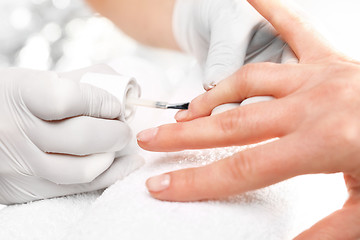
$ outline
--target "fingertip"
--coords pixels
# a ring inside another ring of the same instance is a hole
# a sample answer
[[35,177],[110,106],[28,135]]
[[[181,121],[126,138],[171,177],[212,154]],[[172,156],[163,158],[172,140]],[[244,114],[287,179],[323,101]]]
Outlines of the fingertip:
[[138,133],[136,137],[138,142],[141,143],[148,143],[152,141],[156,136],[159,130],[159,128],[157,127],[155,128],[147,129],[142,131]]
[[187,189],[186,186],[182,186],[183,182],[185,179],[178,176],[179,171],[174,171],[176,172],[171,172],[163,174],[147,179],[146,184],[147,189],[151,196],[157,200],[166,201],[174,201],[178,202],[195,201],[189,195],[190,189]]
[[212,110],[210,105],[209,100],[208,92],[206,92],[202,94],[193,99],[189,105],[188,109],[186,110],[181,110],[177,112],[175,116],[175,120],[178,122],[185,122],[193,120],[202,117],[209,116]]
[[158,193],[163,191],[169,188],[171,180],[170,174],[163,174],[161,175],[155,176],[148,179],[147,178],[146,185],[146,186],[149,192],[152,193]]
[[203,187],[205,187],[201,177],[197,175],[198,168],[187,168],[189,169],[184,169],[166,173],[155,177],[149,178],[146,183],[146,187],[153,198],[164,201],[171,201],[182,202],[197,201],[205,199],[209,199],[206,194],[207,190],[204,191]]
[[189,112],[190,114],[189,110],[182,110],[178,111],[174,117],[177,122],[183,122],[187,120],[188,118]]
[[216,86],[216,82],[215,84],[216,81],[211,79],[205,78],[208,79],[204,82],[203,83],[203,87],[206,92],[210,91],[212,89]]

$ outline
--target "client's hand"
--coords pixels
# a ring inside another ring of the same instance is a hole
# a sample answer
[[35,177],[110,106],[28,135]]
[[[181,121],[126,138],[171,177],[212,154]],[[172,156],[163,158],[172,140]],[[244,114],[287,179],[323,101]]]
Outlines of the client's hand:
[[[250,0],[249,2],[272,24],[294,51],[300,60],[300,64],[287,64],[261,63],[247,65],[211,90],[195,99],[190,105],[190,110],[178,113],[177,118],[180,123],[166,125],[142,132],[138,136],[139,146],[152,151],[175,151],[186,149],[217,147],[250,144],[273,138],[278,139],[241,152],[230,157],[204,167],[181,170],[161,175],[148,180],[147,186],[152,196],[161,200],[180,201],[189,201],[219,198],[260,188],[303,174],[344,172],[349,194],[349,198],[342,209],[324,219],[300,235],[298,239],[358,239],[360,235],[360,75],[360,63],[351,60],[332,50],[321,38],[307,22],[279,0]],[[213,108],[221,104],[241,101],[247,98],[261,95],[268,95],[277,98],[271,101],[251,104],[209,117]]]

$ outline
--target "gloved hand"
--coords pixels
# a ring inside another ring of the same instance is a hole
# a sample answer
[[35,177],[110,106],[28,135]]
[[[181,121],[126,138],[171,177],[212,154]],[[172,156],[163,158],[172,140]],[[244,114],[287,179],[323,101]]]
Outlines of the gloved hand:
[[128,143],[132,136],[131,132],[127,124],[117,120],[120,114],[120,104],[116,97],[101,89],[85,84],[79,83],[82,74],[88,71],[103,72],[109,72],[109,68],[99,67],[61,74],[56,73],[13,68],[0,70],[0,107],[1,111],[0,120],[0,203],[4,204],[21,203],[33,200],[84,192],[105,188],[137,168],[144,162],[138,155],[128,155],[117,158],[114,162],[115,157],[122,155],[115,152],[122,150]]
[[173,27],[174,35],[180,47],[184,50],[196,56],[204,71],[204,80],[203,85],[206,90],[210,89],[220,81],[228,77],[235,72],[245,64],[253,62],[297,62],[297,59],[290,48],[278,37],[272,27],[249,5],[247,1],[237,0],[177,0],[174,8],[173,21]]

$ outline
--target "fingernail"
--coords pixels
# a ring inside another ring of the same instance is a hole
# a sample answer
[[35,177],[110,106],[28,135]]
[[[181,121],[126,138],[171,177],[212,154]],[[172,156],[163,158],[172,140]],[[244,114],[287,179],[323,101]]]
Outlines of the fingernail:
[[188,111],[186,110],[181,110],[183,111],[178,111],[175,116],[175,120],[180,121],[186,119],[187,115],[188,115]]
[[150,128],[152,129],[148,129],[141,132],[137,134],[137,140],[140,142],[148,142],[152,140],[156,135],[158,131],[158,128]]
[[147,183],[146,184],[149,191],[154,192],[159,192],[164,190],[168,188],[170,184],[170,175],[168,174],[161,174],[163,175],[156,176],[148,179]]

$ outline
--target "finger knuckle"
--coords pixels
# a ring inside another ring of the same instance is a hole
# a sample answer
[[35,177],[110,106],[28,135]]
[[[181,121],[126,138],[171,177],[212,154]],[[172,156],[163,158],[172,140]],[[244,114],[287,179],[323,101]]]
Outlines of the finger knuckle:
[[239,71],[237,75],[236,81],[238,89],[247,89],[248,84],[248,80],[250,79],[253,72],[258,70],[258,68],[257,64],[251,64],[251,63],[243,66]]
[[333,95],[333,96],[336,100],[337,101],[347,105],[347,106],[351,106],[356,98],[357,98],[359,90],[353,85],[351,81],[335,81],[330,83],[327,90],[328,90],[329,94]]
[[342,146],[353,146],[358,143],[359,135],[359,128],[358,123],[355,122],[350,120],[345,120],[345,119],[337,122],[334,127],[336,128],[335,132],[336,136],[335,137],[340,140]]
[[360,85],[350,80],[348,81],[338,81],[336,77],[336,80],[329,79],[331,80],[322,83],[315,88],[312,92],[311,99],[315,100],[320,103],[323,102],[329,102],[329,98],[335,101],[344,105],[349,106],[353,105],[355,100],[357,99],[358,93],[360,89]]
[[230,156],[228,167],[229,175],[232,180],[236,182],[247,182],[251,180],[250,178],[253,174],[254,169],[253,162],[247,155],[243,153],[240,153],[231,157]]
[[186,177],[182,178],[184,180],[183,184],[184,184],[185,189],[194,189],[195,193],[197,188],[196,179],[196,173],[195,169],[188,169],[186,172]]
[[228,135],[232,134],[237,131],[237,130],[242,122],[245,113],[239,108],[227,111],[221,114],[221,116],[217,117],[217,125],[218,125],[221,132],[221,134]]
[[354,88],[354,87],[347,83],[346,83],[344,87],[344,85],[340,88],[339,89],[339,95],[340,100],[344,101],[345,104],[352,104],[356,98],[357,98],[359,93],[358,89]]
[[[317,130],[313,131],[311,134],[315,137],[318,144],[328,149],[359,149],[359,145],[358,141],[360,133],[360,130],[357,122],[351,119],[341,118],[337,116],[326,116],[321,119],[316,127]],[[347,154],[346,151],[342,153]]]
[[326,65],[322,65],[324,66],[324,70],[329,73],[330,76],[338,76],[340,73],[341,75],[347,72],[351,69],[353,68],[352,65],[345,61],[340,60],[337,58],[341,58],[337,55],[330,55],[334,57],[333,58],[327,60]]
[[349,58],[346,56],[338,53],[331,50],[328,50],[330,51],[326,52],[321,60],[322,61],[326,61],[331,65],[339,65],[339,63],[345,63],[349,61]]
[[236,87],[240,94],[241,95],[246,96],[250,95],[248,93],[252,92],[252,88],[254,87],[254,76],[259,74],[260,73],[264,72],[264,69],[268,69],[268,65],[272,64],[270,63],[250,63],[245,65],[240,69],[236,75]]

